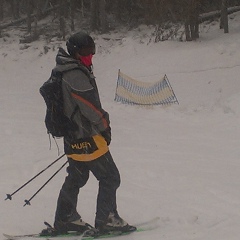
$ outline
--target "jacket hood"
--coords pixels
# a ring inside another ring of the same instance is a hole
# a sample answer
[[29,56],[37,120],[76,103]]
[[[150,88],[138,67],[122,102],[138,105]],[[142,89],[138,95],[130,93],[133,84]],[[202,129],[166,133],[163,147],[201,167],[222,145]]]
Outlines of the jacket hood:
[[79,61],[71,57],[63,48],[59,48],[59,50],[56,57],[56,67],[54,69],[58,71],[64,71],[69,69],[76,68],[78,65],[79,67]]

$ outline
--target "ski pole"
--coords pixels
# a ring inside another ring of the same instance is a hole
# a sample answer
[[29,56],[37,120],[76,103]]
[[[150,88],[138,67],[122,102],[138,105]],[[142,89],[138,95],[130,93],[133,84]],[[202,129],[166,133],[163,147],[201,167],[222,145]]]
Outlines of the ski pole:
[[28,184],[36,178],[45,171],[58,161],[63,157],[66,155],[64,154],[59,157],[53,162],[44,169],[38,173],[38,174],[33,177],[28,181],[24,184],[11,194],[6,194],[7,196],[5,200],[10,199],[8,200],[12,200],[12,196],[15,194]]
[[39,188],[39,189],[30,199],[26,200],[25,199],[25,203],[24,206],[29,205],[31,205],[30,202],[44,187],[48,184],[59,171],[68,163],[68,159],[53,175],[42,185],[43,186]]

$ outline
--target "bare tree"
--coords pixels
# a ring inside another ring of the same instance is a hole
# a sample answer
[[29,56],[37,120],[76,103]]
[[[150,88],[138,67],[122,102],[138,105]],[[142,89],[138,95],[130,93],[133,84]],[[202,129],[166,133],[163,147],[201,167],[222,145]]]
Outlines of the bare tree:
[[188,41],[197,40],[195,39],[199,38],[199,15],[200,1],[198,0],[185,0],[185,7],[184,5],[185,11],[185,28],[186,40]]
[[98,1],[100,0],[91,0],[91,22],[90,26],[91,24],[91,28],[94,32],[94,30],[98,30],[99,23],[98,8]]
[[228,9],[227,11],[228,4],[228,0],[222,0],[221,9],[221,14],[220,25],[220,29],[224,29],[224,33],[228,33],[229,32],[228,23]]
[[10,0],[9,2],[11,6],[11,11],[14,19],[18,19],[20,16],[19,11],[19,7],[20,5],[19,0]]
[[0,0],[0,21],[2,21],[4,16],[3,11],[4,13],[4,0]]
[[99,30],[102,32],[106,32],[107,28],[107,22],[106,5],[106,1],[104,0],[92,0],[91,3],[91,29],[94,30]]
[[121,13],[123,8],[122,5],[122,1],[116,0],[114,3],[116,7],[116,14],[115,12],[116,16],[116,18],[120,23],[121,21]]
[[27,0],[27,10],[26,8],[27,14],[27,29],[28,33],[31,33],[31,29],[32,31],[31,26],[32,18],[31,20],[32,8],[32,0]]
[[36,12],[34,16],[34,37],[37,38],[39,33],[38,32],[38,20],[40,19],[41,11],[41,0],[34,0],[34,2],[35,12]]
[[107,20],[106,9],[105,11],[106,7],[106,1],[104,0],[99,0],[99,17],[100,29],[102,32],[103,33],[107,31]]
[[70,17],[71,25],[70,23],[71,27],[71,31],[74,31],[75,29],[75,21],[74,23],[75,16],[76,4],[76,0],[70,0]]
[[65,16],[65,0],[59,0],[59,23],[60,33],[63,38],[64,41],[66,36],[66,31]]

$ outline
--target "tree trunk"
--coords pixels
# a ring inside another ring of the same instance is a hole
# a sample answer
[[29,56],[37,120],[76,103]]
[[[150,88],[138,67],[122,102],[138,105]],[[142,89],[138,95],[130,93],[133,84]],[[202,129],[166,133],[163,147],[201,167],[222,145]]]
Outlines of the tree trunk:
[[71,27],[71,31],[75,31],[75,25],[74,21],[75,17],[76,1],[74,0],[70,0],[70,15]]
[[19,12],[20,8],[20,1],[19,0],[15,0],[15,4],[14,2],[15,8],[15,13],[16,19],[19,19],[20,17],[20,12],[19,14],[20,10]]
[[19,0],[10,0],[9,2],[11,6],[12,15],[14,19],[18,19],[20,18],[19,11]]
[[32,3],[31,5],[32,0],[27,0],[27,29],[28,33],[31,33],[31,29],[32,31],[31,26],[31,21],[32,23],[31,19],[32,7]]
[[98,1],[100,0],[91,0],[91,28],[93,31],[98,30],[98,25],[99,27],[98,21],[99,17],[98,16]]
[[0,21],[2,21],[4,17],[3,11],[4,7],[4,3],[3,5],[4,0],[0,0]]
[[34,0],[35,7],[36,11],[36,13],[34,17],[34,38],[37,38],[38,36],[38,19],[40,18],[41,12],[40,1],[42,0]]
[[186,14],[185,25],[185,29],[186,39],[187,41],[196,40],[198,37],[199,39],[199,13],[200,1],[198,0],[190,0],[190,2],[188,1],[186,1],[185,10]]
[[[207,13],[200,14],[199,19],[200,22],[202,22],[216,19],[217,18],[221,18],[221,10],[216,10],[218,11],[214,11]],[[236,12],[240,11],[240,6],[236,6],[234,7],[230,7],[227,9],[228,15]]]
[[116,0],[115,3],[117,7],[116,8],[116,18],[120,23],[122,19],[121,18],[121,13],[123,9],[122,5],[122,1]]
[[227,11],[228,4],[228,0],[222,0],[221,13],[220,28],[220,29],[224,29],[224,33],[229,33],[228,22],[228,9]]
[[65,28],[65,24],[64,9],[64,4],[65,0],[59,0],[60,4],[59,9],[59,21],[60,33],[63,39],[64,41],[65,39],[66,33]]
[[100,28],[103,34],[104,33],[107,31],[107,22],[106,9],[105,11],[106,5],[106,1],[104,0],[99,0],[99,16]]

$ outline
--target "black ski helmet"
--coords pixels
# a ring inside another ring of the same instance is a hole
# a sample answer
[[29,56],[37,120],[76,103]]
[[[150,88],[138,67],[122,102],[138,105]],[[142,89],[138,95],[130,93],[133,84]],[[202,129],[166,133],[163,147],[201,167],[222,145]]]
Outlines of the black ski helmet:
[[95,44],[91,36],[86,33],[82,31],[79,32],[74,34],[70,37],[66,43],[67,48],[68,52],[71,56],[75,56],[75,54],[83,49],[85,50],[84,53],[85,51],[84,55],[95,54]]

